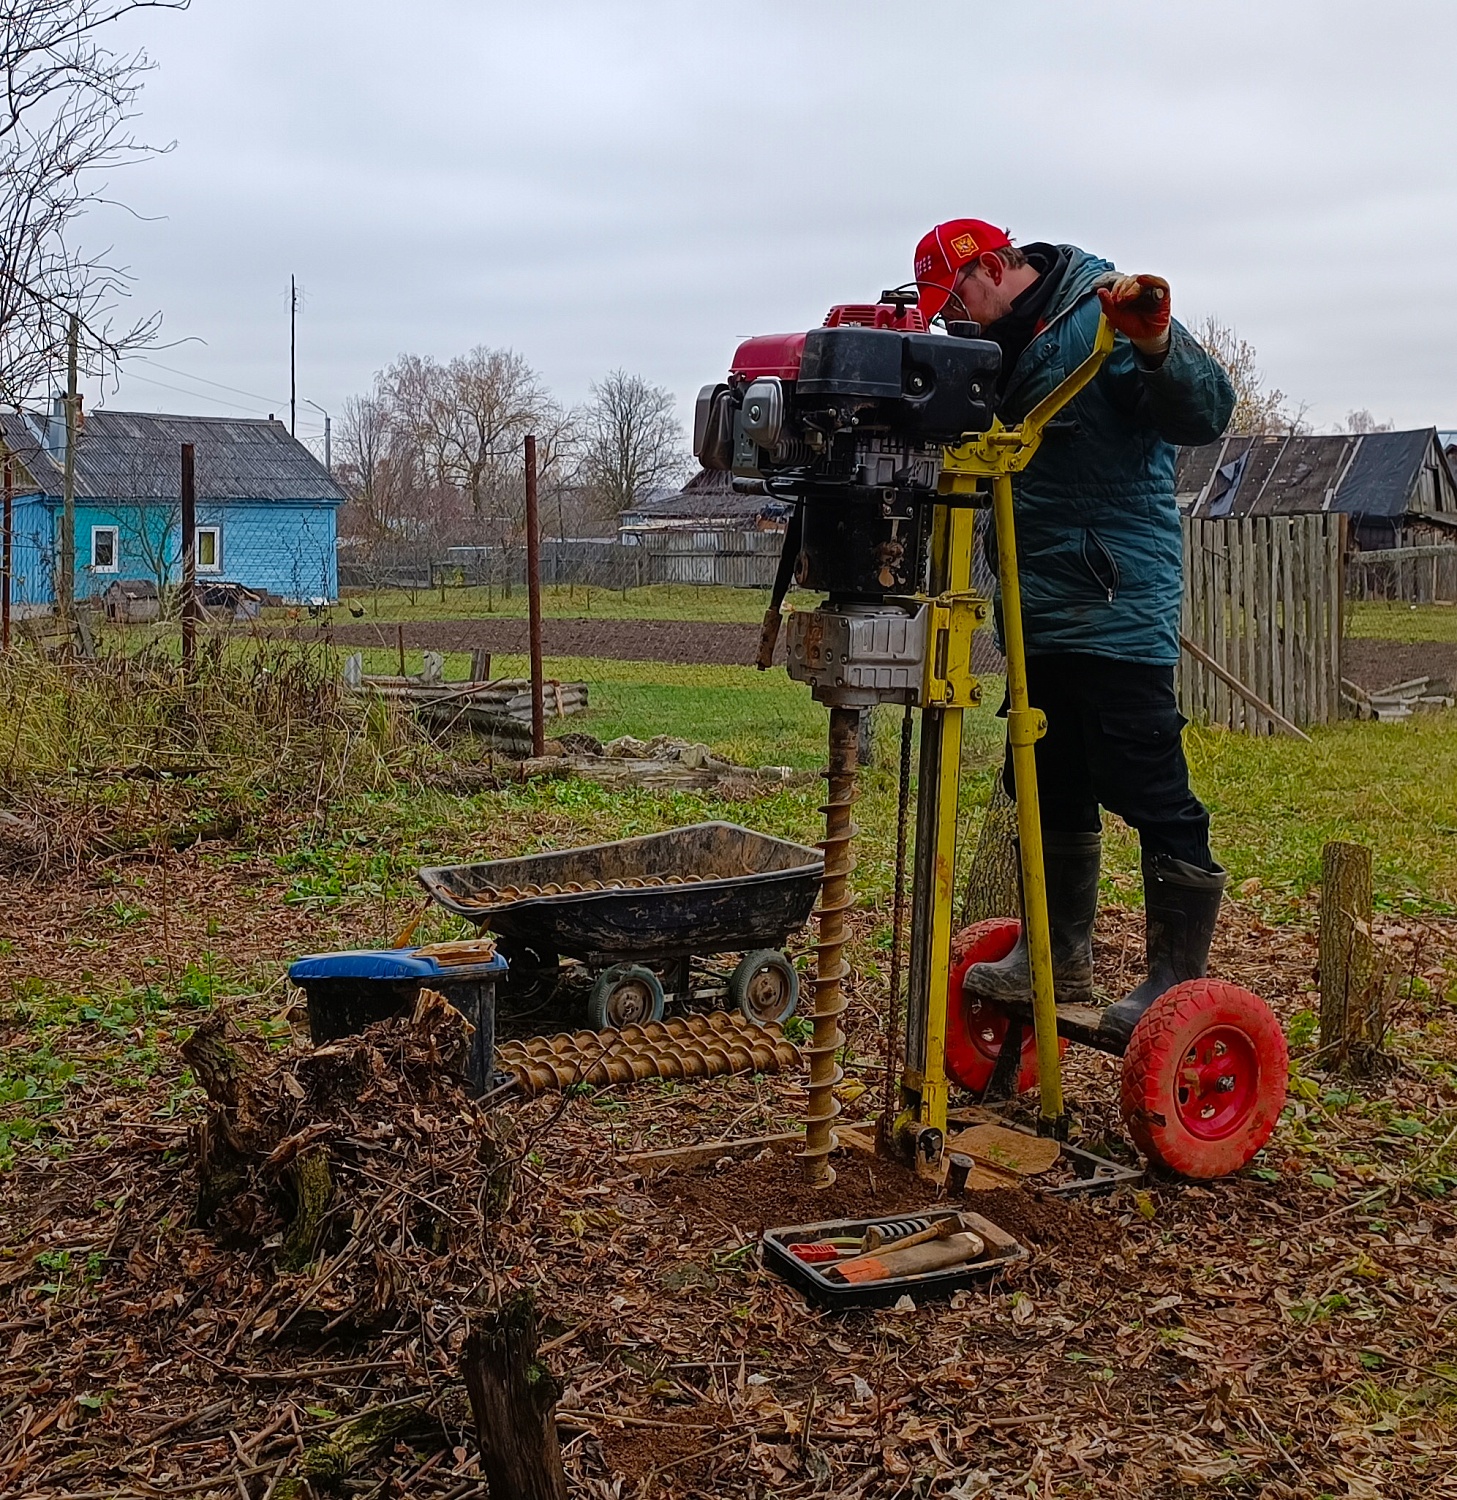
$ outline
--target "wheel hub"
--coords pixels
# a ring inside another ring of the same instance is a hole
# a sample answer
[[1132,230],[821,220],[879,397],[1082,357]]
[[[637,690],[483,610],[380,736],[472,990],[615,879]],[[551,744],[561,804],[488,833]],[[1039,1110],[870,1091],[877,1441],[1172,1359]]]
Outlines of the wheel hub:
[[1259,1073],[1257,1058],[1249,1037],[1237,1027],[1215,1026],[1199,1035],[1185,1051],[1175,1087],[1175,1107],[1181,1123],[1192,1134],[1206,1140],[1218,1140],[1240,1127],[1258,1091]]

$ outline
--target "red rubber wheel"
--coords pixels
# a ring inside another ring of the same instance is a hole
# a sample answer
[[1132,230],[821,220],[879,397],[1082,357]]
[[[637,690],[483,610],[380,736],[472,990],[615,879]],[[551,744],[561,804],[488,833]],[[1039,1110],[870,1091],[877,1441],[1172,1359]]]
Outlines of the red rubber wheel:
[[1188,1178],[1213,1179],[1242,1169],[1270,1138],[1286,1098],[1288,1051],[1280,1024],[1262,999],[1239,986],[1213,978],[1184,981],[1159,996],[1136,1025],[1123,1058],[1121,1113],[1133,1142],[1150,1160]]
[[[993,918],[964,929],[953,938],[948,1000],[945,1060],[948,1076],[959,1085],[980,1095],[990,1082],[1009,1024],[1008,1016],[996,1006],[964,993],[965,974],[974,963],[998,961],[1015,947],[1021,924],[1012,918]],[[1038,1086],[1038,1074],[1035,1035],[1030,1025],[1024,1029],[1021,1063],[1016,1088],[1022,1094]],[[1060,1040],[1060,1052],[1066,1050],[1066,1040]]]

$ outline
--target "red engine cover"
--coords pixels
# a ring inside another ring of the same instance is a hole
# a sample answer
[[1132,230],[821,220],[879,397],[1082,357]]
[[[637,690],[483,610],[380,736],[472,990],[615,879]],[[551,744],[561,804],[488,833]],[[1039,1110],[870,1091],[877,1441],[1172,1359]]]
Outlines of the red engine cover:
[[806,334],[801,333],[757,336],[743,342],[734,355],[730,372],[730,380],[752,380],[759,377],[774,376],[787,380],[797,380]]
[[[730,370],[730,379],[748,381],[761,377],[773,376],[785,380],[798,379],[806,333],[757,336],[744,341],[735,353]],[[899,307],[889,304],[843,304],[832,307],[824,321],[824,327],[861,326],[908,332],[922,332],[928,327],[918,307]]]

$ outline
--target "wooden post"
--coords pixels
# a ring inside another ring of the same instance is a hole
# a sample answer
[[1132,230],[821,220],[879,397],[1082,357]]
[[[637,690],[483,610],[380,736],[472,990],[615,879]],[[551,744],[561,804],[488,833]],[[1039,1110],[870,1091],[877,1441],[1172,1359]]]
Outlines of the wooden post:
[[79,320],[74,312],[70,319],[67,363],[68,377],[65,404],[65,444],[58,587],[57,592],[57,615],[69,620],[75,618],[75,450],[77,429]]
[[1364,1071],[1383,1040],[1384,1024],[1374,971],[1371,923],[1373,906],[1372,849],[1363,845],[1333,840],[1323,847],[1319,939],[1320,1035],[1322,1050],[1333,1063]]
[[9,652],[11,644],[11,611],[13,564],[13,522],[14,476],[13,464],[8,449],[0,441],[0,451],[3,455],[3,516],[0,520],[4,530],[0,535],[0,651]]
[[182,558],[181,641],[182,664],[185,677],[191,679],[195,670],[197,605],[196,584],[196,525],[194,444],[182,443],[180,452],[181,472],[181,548]]
[[475,1421],[482,1468],[492,1500],[567,1500],[568,1493],[554,1414],[559,1389],[549,1370],[538,1360],[536,1315],[531,1293],[522,1291],[493,1313],[473,1324],[462,1354],[463,1372]]

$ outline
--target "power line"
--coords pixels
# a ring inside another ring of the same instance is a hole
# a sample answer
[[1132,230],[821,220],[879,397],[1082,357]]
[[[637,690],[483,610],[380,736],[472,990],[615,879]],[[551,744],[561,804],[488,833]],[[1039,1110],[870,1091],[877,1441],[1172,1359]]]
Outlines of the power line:
[[134,358],[153,366],[187,379],[245,396],[272,406],[276,409],[281,403],[259,393],[237,388],[163,364],[144,355],[135,355]]

